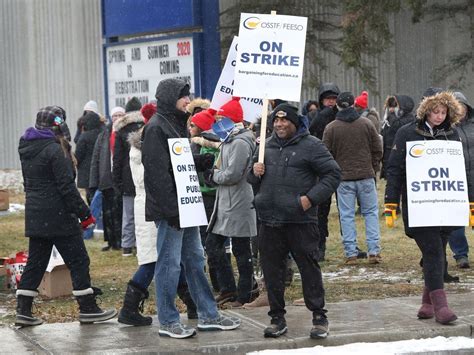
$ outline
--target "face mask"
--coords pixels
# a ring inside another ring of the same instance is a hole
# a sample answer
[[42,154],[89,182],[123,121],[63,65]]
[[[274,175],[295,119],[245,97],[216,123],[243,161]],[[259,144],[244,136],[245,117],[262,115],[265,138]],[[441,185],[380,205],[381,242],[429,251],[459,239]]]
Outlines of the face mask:
[[212,125],[212,129],[217,136],[218,136],[221,142],[225,142],[230,136],[230,135],[235,127],[235,125],[233,121],[226,117],[223,118],[223,119],[217,122],[216,122]]

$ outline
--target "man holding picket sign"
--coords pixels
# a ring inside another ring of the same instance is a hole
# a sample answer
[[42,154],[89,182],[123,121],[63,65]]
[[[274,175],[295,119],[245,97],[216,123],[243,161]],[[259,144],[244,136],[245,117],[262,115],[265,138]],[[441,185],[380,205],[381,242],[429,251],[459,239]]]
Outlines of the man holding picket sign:
[[192,298],[196,304],[199,318],[197,328],[201,330],[230,330],[239,327],[240,319],[233,317],[229,317],[219,314],[213,295],[204,272],[204,253],[200,237],[198,226],[207,223],[205,212],[196,171],[203,170],[212,166],[214,159],[213,154],[193,158],[187,137],[186,123],[187,119],[186,107],[189,103],[190,86],[180,79],[165,79],[160,82],[157,88],[156,95],[158,110],[144,129],[142,137],[142,162],[144,166],[144,179],[146,194],[146,221],[155,221],[158,228],[157,243],[157,260],[155,270],[155,279],[158,315],[160,326],[159,335],[175,338],[188,338],[196,334],[195,329],[181,324],[179,313],[175,305],[178,283],[182,262]]
[[387,169],[387,183],[385,193],[385,214],[388,227],[392,227],[401,194],[403,219],[406,235],[414,239],[422,253],[423,260],[424,288],[421,307],[416,315],[421,319],[433,318],[441,324],[450,324],[458,318],[448,306],[443,279],[445,263],[443,240],[447,240],[446,236],[457,226],[464,226],[468,224],[469,212],[468,188],[462,146],[459,136],[454,126],[462,116],[460,104],[451,92],[441,92],[436,95],[424,98],[417,110],[417,120],[400,128],[395,137],[395,142],[391,151]]

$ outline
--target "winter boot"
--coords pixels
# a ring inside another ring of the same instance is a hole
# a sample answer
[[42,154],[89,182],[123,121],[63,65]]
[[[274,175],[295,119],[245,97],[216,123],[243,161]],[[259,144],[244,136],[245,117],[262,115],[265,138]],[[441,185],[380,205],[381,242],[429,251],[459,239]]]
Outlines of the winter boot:
[[435,317],[436,321],[444,325],[449,324],[455,321],[457,317],[448,307],[446,294],[444,289],[438,289],[430,292],[430,298],[434,308]]
[[152,317],[145,317],[140,314],[140,312],[143,312],[143,308],[144,300],[148,299],[149,295],[148,291],[143,289],[131,280],[130,280],[127,287],[126,293],[124,297],[123,306],[119,314],[118,318],[118,322],[129,325],[138,326],[144,326],[152,324]]
[[434,308],[431,301],[428,287],[424,287],[422,298],[422,305],[418,311],[417,315],[419,319],[430,319],[434,317]]
[[23,327],[39,325],[43,323],[42,320],[33,316],[31,311],[34,297],[38,295],[38,291],[18,289],[16,293],[17,299],[17,310],[15,325]]
[[187,307],[187,315],[188,319],[198,319],[197,309],[195,304],[190,294],[187,284],[183,284],[183,285],[179,284],[177,292],[179,297]]
[[93,287],[82,290],[73,290],[73,294],[78,302],[80,311],[79,316],[79,321],[84,324],[105,321],[111,319],[117,315],[117,311],[114,309],[104,311],[97,306],[96,299],[97,294],[98,296],[102,292],[98,289]]

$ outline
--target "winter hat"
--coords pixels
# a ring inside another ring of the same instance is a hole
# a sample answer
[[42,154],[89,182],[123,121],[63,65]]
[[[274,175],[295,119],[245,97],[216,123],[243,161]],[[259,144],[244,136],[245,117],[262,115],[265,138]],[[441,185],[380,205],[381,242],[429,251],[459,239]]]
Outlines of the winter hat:
[[187,83],[181,90],[179,94],[178,100],[184,97],[189,96],[190,96],[190,87]]
[[362,91],[360,96],[356,97],[354,103],[357,106],[363,109],[366,109],[368,106],[368,92],[366,91]]
[[321,100],[328,98],[335,97],[337,98],[338,94],[337,92],[329,90],[329,91],[324,92],[321,96]]
[[287,103],[282,103],[275,108],[272,113],[271,116],[272,123],[274,122],[275,118],[284,118],[290,121],[297,127],[299,127],[300,121],[299,122],[298,110],[296,107],[291,105]]
[[83,109],[83,111],[91,111],[97,113],[98,113],[98,105],[96,101],[90,100],[85,105]]
[[215,115],[216,111],[212,109],[208,109],[203,111],[199,112],[192,116],[191,121],[193,123],[200,129],[203,131],[207,131],[207,130],[211,129],[212,125],[215,121]]
[[120,112],[125,114],[125,109],[119,106],[117,106],[113,108],[112,109],[110,112],[110,116],[114,116],[113,115]]
[[232,100],[231,100],[222,106],[221,107],[218,112],[219,115],[230,118],[233,122],[238,123],[243,121],[243,110],[241,105],[239,101],[240,101],[240,97],[232,97]]
[[141,110],[140,110],[144,118],[145,125],[150,120],[152,116],[156,113],[157,109],[157,105],[154,103],[148,103],[143,106],[142,106]]
[[141,109],[142,105],[139,99],[138,98],[134,96],[126,103],[125,110],[126,113],[134,111],[138,111]]
[[336,103],[339,108],[341,109],[345,109],[350,107],[354,105],[354,97],[352,93],[350,92],[341,92],[337,97]]
[[47,106],[40,109],[37,114],[36,119],[35,128],[40,129],[46,129],[51,128],[58,127],[63,124],[66,119],[66,115],[65,110],[58,106]]

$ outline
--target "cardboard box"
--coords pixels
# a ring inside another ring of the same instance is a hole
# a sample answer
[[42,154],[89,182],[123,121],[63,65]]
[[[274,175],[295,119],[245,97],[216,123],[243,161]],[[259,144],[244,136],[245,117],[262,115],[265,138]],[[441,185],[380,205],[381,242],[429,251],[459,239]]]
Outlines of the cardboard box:
[[54,298],[63,296],[67,296],[72,294],[72,283],[69,268],[64,264],[53,266],[50,271],[46,271],[44,275],[40,285],[38,289],[41,295],[50,298]]
[[7,211],[9,208],[9,194],[8,190],[6,190],[0,189],[0,211]]

